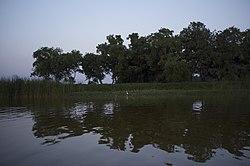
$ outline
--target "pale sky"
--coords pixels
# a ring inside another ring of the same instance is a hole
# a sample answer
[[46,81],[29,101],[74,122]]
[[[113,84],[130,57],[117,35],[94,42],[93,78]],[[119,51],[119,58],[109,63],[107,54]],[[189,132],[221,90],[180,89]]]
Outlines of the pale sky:
[[[131,33],[136,32],[143,36],[150,35],[148,34],[155,32],[162,27],[168,28],[172,30],[177,34],[184,28],[188,26],[191,21],[201,21],[211,30],[223,30],[232,26],[239,28],[243,31],[250,28],[250,0],[0,0],[0,77],[10,77],[13,75],[18,75],[22,77],[29,77],[34,60],[32,57],[33,52],[43,46],[54,47],[60,47],[66,52],[76,49],[81,51],[84,55],[87,52],[95,52],[97,45],[106,42],[106,37],[110,34],[121,34],[124,40]],[[82,75],[78,75],[78,79],[81,80]]]

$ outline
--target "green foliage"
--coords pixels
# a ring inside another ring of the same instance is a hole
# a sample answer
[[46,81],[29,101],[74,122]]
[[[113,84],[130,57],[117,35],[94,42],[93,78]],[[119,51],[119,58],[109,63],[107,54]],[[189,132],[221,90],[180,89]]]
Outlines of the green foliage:
[[62,51],[60,48],[54,48],[42,47],[33,53],[33,58],[35,58],[36,59],[34,63],[33,64],[33,71],[31,74],[31,76],[35,76],[42,77],[47,80],[51,79],[60,80],[61,76],[61,73],[58,72],[59,66],[60,68],[59,60],[61,59],[57,58],[61,55]]
[[98,55],[92,53],[88,53],[83,57],[82,62],[82,64],[83,70],[87,79],[89,84],[96,83],[98,83],[98,80],[102,85],[102,80],[103,80],[105,76],[104,73],[104,69],[102,65],[102,57]]
[[174,58],[170,58],[164,62],[164,72],[163,70],[164,80],[166,80],[168,82],[175,82],[186,81],[191,79],[191,75],[188,64],[186,62],[182,61],[178,61],[178,60]]
[[97,52],[100,53],[102,65],[106,74],[110,74],[112,77],[113,83],[114,83],[118,80],[118,76],[120,76],[123,68],[124,64],[126,64],[124,57],[126,57],[127,52],[126,48],[123,44],[124,40],[122,39],[120,35],[110,35],[108,36],[107,37],[108,43],[99,44],[97,47]]
[[248,34],[240,32],[240,30],[234,27],[229,27],[231,28],[226,29],[218,34],[216,41],[217,46],[216,50],[219,54],[218,53],[219,56],[216,62],[217,62],[220,69],[218,69],[219,73],[218,77],[220,78],[218,79],[229,80],[236,80],[240,78],[245,78],[248,72],[247,71],[249,68],[249,55],[245,49],[244,51],[244,45],[246,45],[247,41],[244,42],[247,36],[243,36]]
[[82,57],[82,55],[79,51],[75,50],[74,50],[69,53],[63,53],[63,50],[59,48],[54,48],[42,47],[33,53],[33,58],[37,59],[36,60],[33,64],[33,71],[30,76],[36,76],[44,78],[46,80],[54,80],[57,82],[61,81],[63,78],[65,82],[69,82],[73,83],[75,79],[76,73],[77,72],[81,71],[80,69],[80,65]]
[[77,50],[73,50],[69,53],[67,53],[63,54],[62,61],[62,70],[64,74],[64,81],[72,83],[76,82],[75,81],[76,73],[78,72],[82,72],[81,67],[82,58],[82,54]]
[[191,22],[188,28],[184,28],[180,33],[180,39],[182,51],[181,54],[182,59],[183,59],[190,64],[191,64],[191,73],[200,73],[201,75],[202,80],[207,80],[208,75],[207,71],[210,66],[211,57],[213,54],[213,49],[212,45],[213,41],[212,34],[209,29],[207,29],[205,25],[203,23],[199,22]]
[[222,31],[215,31],[211,32],[202,22],[191,22],[189,26],[181,31],[179,35],[173,35],[173,31],[166,28],[159,29],[159,31],[146,36],[141,36],[137,33],[132,33],[128,35],[127,40],[129,40],[128,47],[124,45],[124,41],[120,35],[111,35],[107,36],[107,42],[97,45],[97,54],[91,53],[86,53],[83,58],[79,51],[74,50],[69,53],[63,53],[60,48],[53,48],[43,47],[32,53],[35,60],[33,64],[33,73],[30,75],[41,77],[47,80],[63,81],[73,83],[77,72],[85,74],[89,84],[102,84],[102,81],[105,77],[105,73],[110,75],[114,83],[131,83],[170,82],[191,81],[195,72],[201,77],[197,80],[206,81],[231,80],[245,80],[250,78],[250,29],[242,32],[236,27],[230,27]]

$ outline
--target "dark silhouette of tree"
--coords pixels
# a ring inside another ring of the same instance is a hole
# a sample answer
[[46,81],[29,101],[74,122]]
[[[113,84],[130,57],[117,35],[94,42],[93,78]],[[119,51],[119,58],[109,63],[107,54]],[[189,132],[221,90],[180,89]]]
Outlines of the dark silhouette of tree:
[[112,77],[112,83],[114,83],[118,81],[118,77],[121,75],[120,73],[123,67],[122,65],[124,65],[123,61],[125,56],[126,56],[127,51],[126,46],[123,45],[124,40],[122,39],[120,35],[111,35],[107,36],[108,43],[106,42],[97,46],[97,51],[102,57],[102,61],[104,68],[106,74],[110,74]]
[[33,58],[35,58],[35,62],[33,64],[33,71],[30,76],[36,76],[41,77],[47,80],[54,80],[58,82],[62,80],[73,83],[75,80],[76,72],[82,71],[80,69],[80,65],[82,57],[82,55],[79,51],[75,50],[74,50],[69,53],[63,53],[63,50],[59,48],[55,48],[51,47],[51,48],[46,47],[42,47],[33,53]]
[[63,51],[59,48],[55,48],[51,47],[51,48],[46,47],[42,47],[33,53],[33,58],[35,58],[36,59],[34,63],[33,64],[33,71],[31,74],[31,76],[35,76],[42,77],[45,79],[50,80],[48,79],[53,79],[57,81],[61,80],[63,76],[62,72],[60,70],[61,66],[60,63],[61,58],[58,57],[61,56],[61,55]]
[[104,73],[104,67],[102,61],[102,57],[98,55],[92,53],[88,53],[83,57],[82,61],[82,65],[83,71],[89,84],[94,83],[98,83],[98,80],[101,85],[103,80],[105,76]]
[[181,56],[187,63],[191,64],[191,73],[199,73],[203,81],[208,80],[209,80],[209,76],[208,69],[210,67],[211,59],[212,54],[213,56],[212,47],[212,34],[209,29],[207,29],[205,25],[203,23],[199,22],[191,22],[187,29],[186,27],[181,31],[179,36],[180,38],[182,52]]
[[57,81],[74,82],[76,73],[84,73],[89,83],[101,83],[107,73],[112,79],[112,83],[151,82],[169,82],[190,81],[195,74],[200,76],[199,80],[203,81],[220,80],[237,80],[248,79],[250,75],[250,29],[242,32],[236,27],[230,27],[222,31],[215,31],[211,32],[203,22],[191,22],[188,27],[183,29],[179,35],[174,35],[172,30],[165,28],[161,28],[156,32],[146,36],[141,36],[137,33],[132,33],[128,35],[129,45],[125,46],[121,35],[111,35],[107,36],[107,42],[97,45],[97,54],[87,52],[83,58],[79,51],[75,50],[68,53],[63,53],[61,48],[53,48],[43,47],[32,53],[35,60],[33,64],[33,71],[30,76],[36,76]]
[[73,83],[75,82],[75,78],[77,73],[78,72],[82,73],[81,65],[82,59],[82,54],[77,50],[73,50],[69,53],[67,53],[63,54],[63,60],[62,58],[63,64],[63,69],[65,74],[64,75],[64,81],[68,82]]
[[[217,60],[218,66],[218,76],[219,80],[236,80],[240,78],[244,72],[245,66],[244,64],[245,59],[241,46],[243,43],[243,33],[241,33],[239,29],[234,27],[229,27],[231,28],[226,29],[223,31],[218,33],[216,40],[216,51],[219,55]],[[247,65],[249,65],[249,63],[245,63]]]

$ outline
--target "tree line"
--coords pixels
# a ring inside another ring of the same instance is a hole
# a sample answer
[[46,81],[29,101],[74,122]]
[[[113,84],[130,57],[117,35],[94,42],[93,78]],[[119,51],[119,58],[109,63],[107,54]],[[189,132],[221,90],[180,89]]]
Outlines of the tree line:
[[106,75],[111,75],[112,83],[151,82],[170,82],[189,81],[193,79],[198,79],[202,81],[223,80],[231,80],[248,79],[250,76],[250,29],[243,31],[233,26],[221,31],[210,31],[203,22],[191,22],[188,27],[184,29],[176,36],[172,30],[165,28],[161,28],[156,32],[146,36],[141,36],[137,33],[130,33],[126,39],[130,41],[127,47],[120,35],[109,35],[106,42],[101,44],[97,45],[96,53],[87,53],[84,55],[77,50],[73,50],[65,54],[61,48],[47,47],[42,47],[33,53],[34,60],[32,76],[36,76],[51,80],[68,82],[73,83],[75,80],[76,73],[80,73],[84,74],[89,83],[99,83],[101,84]]

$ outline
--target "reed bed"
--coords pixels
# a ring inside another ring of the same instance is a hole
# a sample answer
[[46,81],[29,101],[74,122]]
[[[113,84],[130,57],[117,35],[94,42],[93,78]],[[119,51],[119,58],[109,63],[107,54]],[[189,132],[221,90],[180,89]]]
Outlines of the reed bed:
[[13,99],[18,98],[33,98],[52,97],[56,97],[78,95],[86,95],[91,94],[100,95],[104,94],[108,95],[113,94],[126,94],[123,92],[128,91],[132,93],[156,93],[158,94],[162,92],[165,93],[168,91],[172,93],[179,90],[185,91],[186,90],[226,90],[224,91],[232,90],[236,91],[239,90],[243,90],[250,91],[250,81],[230,81],[208,82],[191,82],[169,83],[138,83],[116,84],[91,85],[79,84],[68,84],[45,80],[33,79],[15,77],[13,78],[0,78],[0,97]]
[[3,98],[20,98],[18,97],[26,98],[30,98],[51,97],[55,97],[60,96],[72,91],[74,87],[74,85],[70,85],[59,83],[53,82],[55,81],[39,80],[35,79],[17,78],[10,78],[12,79],[6,78],[2,78],[0,81],[0,96]]

